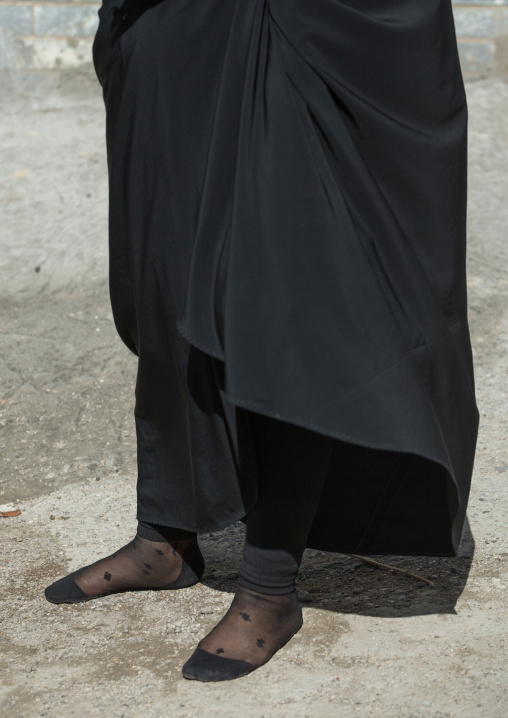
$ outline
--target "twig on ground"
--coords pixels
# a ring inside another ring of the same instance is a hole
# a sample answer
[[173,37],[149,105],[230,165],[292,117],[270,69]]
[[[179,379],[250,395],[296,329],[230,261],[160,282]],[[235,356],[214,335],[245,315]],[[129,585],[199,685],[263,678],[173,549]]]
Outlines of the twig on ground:
[[430,586],[434,587],[435,584],[430,580],[408,571],[386,564],[384,564],[369,558],[354,554],[343,554],[349,557],[356,559],[371,565],[378,568],[387,570],[391,571],[413,578]]

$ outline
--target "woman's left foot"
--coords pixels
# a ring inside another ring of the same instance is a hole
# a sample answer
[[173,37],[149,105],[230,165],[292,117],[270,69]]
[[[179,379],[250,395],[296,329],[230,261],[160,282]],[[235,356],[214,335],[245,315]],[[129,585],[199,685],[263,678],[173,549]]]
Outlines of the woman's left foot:
[[299,629],[303,622],[301,608],[296,593],[281,595],[270,595],[258,593],[239,586],[229,610],[219,623],[198,645],[197,649],[183,667],[182,671],[184,678],[205,681],[222,681],[244,676],[268,662],[277,651],[284,646]]
[[78,603],[125,591],[176,589],[192,586],[201,580],[204,569],[204,561],[200,551],[196,537],[176,541],[153,541],[137,535],[131,542],[111,555],[62,578],[47,587],[45,591],[46,599],[53,603]]

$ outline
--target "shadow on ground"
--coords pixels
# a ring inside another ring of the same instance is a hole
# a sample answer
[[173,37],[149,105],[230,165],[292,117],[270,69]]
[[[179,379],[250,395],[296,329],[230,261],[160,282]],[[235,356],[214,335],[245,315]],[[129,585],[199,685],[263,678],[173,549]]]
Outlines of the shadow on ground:
[[[455,606],[467,583],[474,555],[475,544],[467,517],[457,557],[422,557],[376,556],[370,558],[432,581],[433,587],[415,578],[372,566],[343,554],[309,550],[305,552],[298,580],[298,589],[304,604],[310,608],[317,608],[342,614],[355,614],[383,618],[405,617],[434,614],[456,614]],[[243,526],[239,525],[216,534],[209,534],[200,541],[208,569],[202,582],[210,589],[234,594],[243,541]],[[232,541],[231,532],[238,532],[237,541]]]

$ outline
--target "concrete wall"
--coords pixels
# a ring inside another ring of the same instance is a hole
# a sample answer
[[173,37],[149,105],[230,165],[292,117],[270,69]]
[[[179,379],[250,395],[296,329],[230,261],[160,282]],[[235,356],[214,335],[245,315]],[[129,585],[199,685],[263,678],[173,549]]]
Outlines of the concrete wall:
[[97,24],[97,11],[101,4],[95,0],[14,0],[8,1],[0,0],[0,27],[3,26],[3,43],[0,37],[0,65],[7,69],[42,70],[50,70],[68,68],[91,62],[91,45]]
[[479,77],[494,74],[503,75],[508,81],[508,0],[454,0],[454,8],[455,22],[463,71],[466,76],[473,77]]
[[[91,62],[90,49],[97,22],[97,13],[100,3],[94,0],[0,0],[0,49],[0,68],[39,71],[60,69],[79,66]],[[462,66],[466,77],[480,77],[495,73],[503,74],[508,78],[508,0],[453,0]]]

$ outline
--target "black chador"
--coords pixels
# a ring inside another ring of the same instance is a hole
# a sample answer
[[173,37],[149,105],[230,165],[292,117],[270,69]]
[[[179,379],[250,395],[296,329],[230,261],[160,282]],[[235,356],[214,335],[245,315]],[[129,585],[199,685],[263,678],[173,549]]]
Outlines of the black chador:
[[245,516],[256,501],[256,466],[246,409],[335,438],[327,479],[308,545],[342,552],[454,555],[462,532],[478,427],[466,309],[465,253],[467,109],[449,0],[226,0],[104,1],[93,57],[106,102],[110,200],[110,287],[115,323],[124,342],[139,358],[135,409],[139,460],[138,517],[141,521],[199,532],[213,531]]

